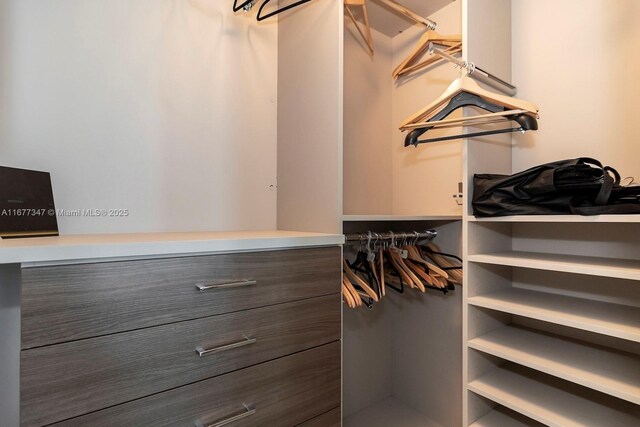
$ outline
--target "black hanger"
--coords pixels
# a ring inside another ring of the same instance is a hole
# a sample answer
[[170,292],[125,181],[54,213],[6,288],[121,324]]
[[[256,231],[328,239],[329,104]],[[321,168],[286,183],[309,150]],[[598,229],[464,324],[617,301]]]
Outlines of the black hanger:
[[265,7],[271,0],[264,0],[258,11],[257,17],[257,21],[261,21],[291,9],[308,2],[312,0],[300,0],[295,2],[291,4],[280,8],[263,16],[262,15],[263,10]]
[[405,139],[405,147],[412,145],[415,146],[424,143],[443,141],[465,138],[484,136],[497,134],[533,130],[538,130],[537,119],[531,115],[522,113],[505,116],[506,119],[517,122],[520,126],[516,128],[497,129],[493,130],[457,135],[453,135],[436,138],[420,140],[418,138],[434,127],[427,123],[442,120],[461,107],[474,106],[493,113],[508,111],[506,107],[500,106],[492,103],[477,95],[466,92],[462,92],[452,98],[448,104],[437,114],[425,123],[424,127],[415,129],[408,133]]
[[253,3],[256,0],[247,0],[242,3],[243,4],[238,5],[238,0],[234,0],[233,10],[234,12],[238,12],[240,10]]
[[[372,288],[375,293],[381,298],[381,294],[380,285],[377,280],[368,262],[367,258],[367,254],[362,250],[358,252],[356,259],[353,263],[348,263],[350,268],[356,273],[360,273],[365,276],[366,281]],[[353,284],[355,288],[362,290],[357,284]]]

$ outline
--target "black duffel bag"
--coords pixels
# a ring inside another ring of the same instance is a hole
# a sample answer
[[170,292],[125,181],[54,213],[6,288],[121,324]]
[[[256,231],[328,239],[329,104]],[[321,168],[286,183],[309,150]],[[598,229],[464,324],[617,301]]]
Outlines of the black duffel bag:
[[605,167],[597,160],[590,158],[579,158],[543,164],[513,175],[478,174],[474,175],[474,192],[472,204],[474,216],[481,217],[517,215],[544,215],[567,214],[594,215],[605,214],[640,214],[640,186],[621,186],[619,173],[611,167]]

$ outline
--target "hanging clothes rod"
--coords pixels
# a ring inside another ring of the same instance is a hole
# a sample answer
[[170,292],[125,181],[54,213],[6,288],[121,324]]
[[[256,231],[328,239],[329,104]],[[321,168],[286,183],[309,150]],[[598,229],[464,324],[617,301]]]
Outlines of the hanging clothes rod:
[[417,23],[421,24],[426,26],[428,30],[435,30],[437,26],[435,22],[427,18],[423,17],[411,10],[407,8],[392,0],[378,0],[383,4],[388,7],[403,15]]
[[409,240],[414,239],[423,240],[427,239],[432,240],[436,238],[438,234],[436,230],[428,230],[423,232],[404,232],[396,233],[392,232],[382,233],[377,233],[373,232],[349,234],[345,236],[346,241],[351,242],[365,242],[388,241]]
[[483,70],[475,65],[474,63],[461,60],[436,47],[431,42],[428,49],[429,54],[434,54],[451,62],[461,68],[467,70],[469,76],[475,80],[488,85],[510,96],[515,96],[517,92],[517,87]]

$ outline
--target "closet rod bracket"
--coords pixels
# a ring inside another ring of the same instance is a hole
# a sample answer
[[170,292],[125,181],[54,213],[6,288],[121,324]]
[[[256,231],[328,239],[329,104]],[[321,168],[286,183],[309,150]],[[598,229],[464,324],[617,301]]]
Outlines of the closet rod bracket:
[[434,44],[430,43],[428,47],[428,53],[432,55],[437,55],[449,61],[459,68],[466,71],[467,75],[475,80],[501,91],[510,96],[515,96],[517,93],[517,87],[476,66],[473,62],[461,60],[440,49],[436,48]]

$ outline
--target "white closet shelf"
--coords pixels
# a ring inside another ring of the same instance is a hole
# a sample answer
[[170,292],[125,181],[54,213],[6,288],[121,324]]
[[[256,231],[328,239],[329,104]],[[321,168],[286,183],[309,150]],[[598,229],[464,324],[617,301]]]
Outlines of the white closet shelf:
[[395,215],[343,215],[343,221],[361,222],[374,221],[458,221],[462,220],[462,215],[450,215],[428,216]]
[[508,326],[469,341],[469,347],[501,358],[581,385],[640,405],[640,358],[631,354],[613,351],[560,337],[535,332],[530,330]]
[[473,297],[468,299],[468,304],[539,320],[633,341],[640,342],[640,308],[547,293],[514,288]]
[[514,223],[640,223],[640,215],[601,215],[591,216],[569,215],[521,215],[519,216],[489,217],[469,217],[469,222],[487,222],[491,223],[495,222]]
[[470,255],[468,261],[479,263],[517,267],[571,273],[614,278],[640,280],[640,260],[632,260],[581,256],[562,254],[553,254],[512,251],[495,253]]
[[520,414],[513,412],[502,407],[496,407],[471,425],[470,427],[533,427],[544,426],[536,421],[535,421]]
[[635,427],[640,425],[640,409],[635,405],[592,391],[556,378],[533,374],[523,368],[514,366],[498,368],[468,384],[468,389],[473,392],[551,427],[571,427],[598,426]]

